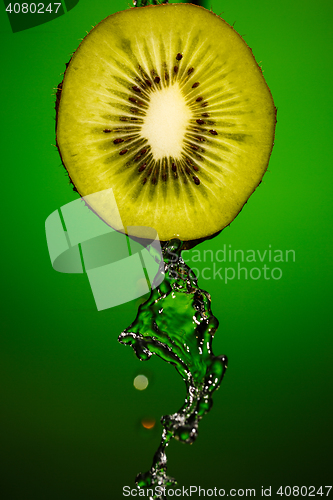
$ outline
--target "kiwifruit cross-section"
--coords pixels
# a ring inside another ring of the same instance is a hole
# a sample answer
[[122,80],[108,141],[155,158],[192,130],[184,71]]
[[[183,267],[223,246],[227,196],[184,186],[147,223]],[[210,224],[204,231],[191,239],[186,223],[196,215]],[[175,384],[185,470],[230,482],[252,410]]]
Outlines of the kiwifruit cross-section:
[[[126,232],[128,227],[145,226],[154,228],[163,242],[176,237],[184,241],[206,238],[220,231],[234,219],[260,182],[266,170],[273,145],[276,116],[276,111],[270,91],[249,47],[231,26],[210,11],[190,4],[164,4],[126,10],[110,16],[98,24],[83,40],[67,67],[57,108],[57,143],[63,162],[74,185],[81,196],[112,189],[121,220],[115,214],[114,205],[107,196],[95,197],[91,208],[108,224],[115,229]],[[138,230],[137,237],[144,237],[144,232]]]

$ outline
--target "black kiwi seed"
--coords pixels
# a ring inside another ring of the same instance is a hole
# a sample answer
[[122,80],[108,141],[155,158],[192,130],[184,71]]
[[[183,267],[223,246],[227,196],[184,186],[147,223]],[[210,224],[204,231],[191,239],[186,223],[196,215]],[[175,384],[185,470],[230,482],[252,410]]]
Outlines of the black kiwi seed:
[[111,133],[111,130],[109,129],[104,129],[103,132],[106,133]]
[[[159,169],[153,168],[147,168],[147,162],[142,163],[143,157],[150,148],[144,147],[134,156],[132,161],[139,162],[137,169],[138,173],[146,172],[146,176],[142,180],[142,186],[146,184],[149,178],[152,185],[157,185],[159,178]],[[196,186],[200,184],[200,179],[194,173],[199,171],[199,167],[192,163],[190,157],[185,159],[185,164],[179,166],[173,161],[171,167],[175,180],[178,176],[178,169],[182,173],[185,181],[187,175],[191,177]],[[161,77],[157,76],[156,71],[151,69],[151,78],[141,71],[142,75],[142,80],[136,79],[139,85],[133,85],[131,90],[138,94],[142,93],[142,89],[149,89],[153,86],[153,82],[158,85],[161,81]],[[145,104],[140,102],[136,96],[130,95],[128,98],[130,102],[136,105],[136,107],[129,107],[129,112],[135,115],[141,114],[140,106]],[[190,142],[189,146],[194,152],[196,159],[203,159],[196,153],[201,151],[200,147]],[[112,141],[116,144],[133,141],[135,138],[131,137],[123,138],[119,137]],[[138,118],[131,116],[118,117],[122,121],[137,121]],[[161,178],[166,183],[168,176],[168,171],[164,168],[161,172]],[[170,77],[166,67],[161,76],[167,82]],[[196,122],[199,126],[208,123],[199,117]],[[201,136],[197,136],[192,139],[197,141],[204,142],[205,138]],[[187,68],[187,75],[190,76],[194,71],[194,67]],[[122,149],[118,155],[125,155],[130,149]],[[176,61],[180,61],[184,56],[179,52],[176,57]],[[175,74],[179,73],[179,65],[172,67]],[[194,82],[191,88],[195,89],[199,87],[200,82]],[[196,102],[201,103],[204,98],[200,96],[196,98]],[[202,113],[201,117],[205,118],[209,117],[209,113]],[[214,129],[208,131],[213,135],[218,135]],[[207,101],[201,104],[202,107],[209,106]],[[110,133],[112,129],[104,129],[104,133]],[[197,132],[201,133],[200,129],[197,129]]]

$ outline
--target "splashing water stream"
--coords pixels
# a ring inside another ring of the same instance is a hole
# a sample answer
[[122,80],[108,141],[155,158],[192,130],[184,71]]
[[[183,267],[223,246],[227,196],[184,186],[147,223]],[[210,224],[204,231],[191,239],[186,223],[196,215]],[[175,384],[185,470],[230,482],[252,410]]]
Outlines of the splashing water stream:
[[[212,408],[212,394],[220,385],[227,367],[227,356],[214,356],[212,349],[212,341],[219,324],[210,307],[211,297],[206,291],[200,289],[197,284],[197,278],[181,257],[182,244],[180,240],[174,239],[165,244],[162,251],[164,260],[160,262],[160,272],[164,274],[164,281],[154,289],[154,283],[150,295],[147,301],[140,305],[136,320],[117,338],[122,344],[131,345],[140,360],[147,360],[154,354],[173,365],[184,380],[186,385],[187,395],[184,404],[177,413],[162,417],[163,432],[160,444],[154,456],[152,467],[148,472],[139,474],[136,479],[136,483],[139,488],[164,487],[174,484],[176,480],[166,475],[167,465],[166,449],[173,437],[185,443],[193,443],[197,437],[199,420]],[[165,496],[154,495],[150,499],[166,500]]]

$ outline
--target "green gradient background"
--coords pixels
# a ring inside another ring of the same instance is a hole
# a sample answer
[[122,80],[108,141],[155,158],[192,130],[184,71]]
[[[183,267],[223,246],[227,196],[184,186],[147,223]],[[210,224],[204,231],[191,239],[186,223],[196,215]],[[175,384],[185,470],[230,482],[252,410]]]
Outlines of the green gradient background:
[[[61,80],[65,65],[85,33],[105,16],[129,6],[126,1],[99,0],[98,4],[83,0],[68,14],[42,26],[13,34],[3,8],[1,12],[2,78],[1,132],[2,146],[2,258],[0,371],[1,375],[0,496],[5,500],[101,500],[122,497],[122,486],[134,484],[135,473],[149,469],[162,426],[151,432],[140,430],[140,419],[147,415],[157,419],[180,408],[185,394],[183,382],[172,367],[155,358],[144,364],[136,359],[131,349],[117,343],[118,334],[134,319],[138,305],[134,302],[98,313],[86,275],[63,275],[52,270],[46,245],[43,223],[51,212],[75,199],[54,146],[54,89]],[[226,284],[220,280],[198,282],[212,294],[212,310],[221,322],[213,344],[215,353],[229,355],[229,369],[219,391],[215,394],[213,410],[201,422],[198,440],[190,447],[173,441],[169,448],[169,473],[177,478],[180,485],[197,485],[208,488],[255,488],[294,485],[332,485],[332,291],[331,286],[332,206],[332,3],[328,1],[212,1],[212,7],[244,37],[262,66],[278,110],[276,141],[269,168],[263,182],[234,223],[216,238],[198,248],[217,250],[225,244],[235,249],[295,249],[297,261],[282,264],[282,280],[234,280]],[[141,394],[132,387],[133,378],[141,372],[147,373],[152,383]]]

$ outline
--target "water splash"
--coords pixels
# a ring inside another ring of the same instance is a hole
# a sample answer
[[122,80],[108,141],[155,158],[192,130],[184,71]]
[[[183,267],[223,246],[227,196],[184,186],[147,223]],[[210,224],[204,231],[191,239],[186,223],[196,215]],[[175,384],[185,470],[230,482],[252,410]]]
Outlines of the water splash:
[[[166,449],[173,438],[186,443],[194,442],[198,433],[198,425],[201,418],[211,409],[213,392],[220,386],[227,367],[227,356],[214,356],[212,349],[212,341],[219,324],[217,319],[211,312],[211,296],[205,291],[200,289],[197,284],[197,278],[181,257],[182,241],[173,239],[163,246],[163,261],[160,262],[160,272],[165,274],[165,279],[160,285],[152,289],[149,299],[140,306],[136,319],[119,337],[119,341],[126,345],[131,345],[140,360],[147,360],[154,354],[173,365],[185,381],[187,394],[184,404],[177,413],[162,417],[163,432],[160,444],[154,456],[152,467],[148,472],[138,475],[136,481],[138,488],[165,487],[174,484],[176,480],[166,475],[167,465]],[[149,499],[165,499],[165,496],[155,495]]]

